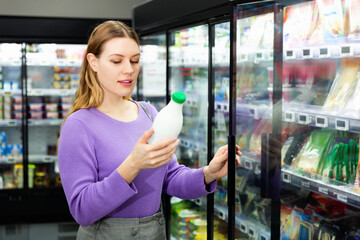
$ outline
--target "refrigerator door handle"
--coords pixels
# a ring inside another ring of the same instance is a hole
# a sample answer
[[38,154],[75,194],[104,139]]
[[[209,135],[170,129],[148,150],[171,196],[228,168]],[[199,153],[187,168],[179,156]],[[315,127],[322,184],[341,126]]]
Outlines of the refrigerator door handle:
[[270,133],[262,133],[261,138],[261,198],[269,198],[278,197],[280,193],[281,187],[281,150],[282,146],[281,141],[281,137]]

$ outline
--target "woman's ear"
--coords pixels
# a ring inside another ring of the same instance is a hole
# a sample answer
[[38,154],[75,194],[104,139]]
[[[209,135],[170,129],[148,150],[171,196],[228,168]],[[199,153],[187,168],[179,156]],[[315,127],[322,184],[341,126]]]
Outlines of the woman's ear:
[[94,72],[97,72],[97,57],[92,53],[88,53],[86,57],[87,57],[87,60],[90,66]]

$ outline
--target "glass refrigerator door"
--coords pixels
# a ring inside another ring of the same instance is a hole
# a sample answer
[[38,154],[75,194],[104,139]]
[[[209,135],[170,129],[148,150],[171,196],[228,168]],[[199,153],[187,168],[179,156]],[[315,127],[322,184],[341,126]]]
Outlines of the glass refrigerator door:
[[[187,97],[183,107],[183,128],[178,138],[181,141],[176,153],[179,163],[191,168],[198,168],[207,165],[207,153],[208,109],[208,24],[174,31],[170,33],[171,43],[169,47],[170,55],[169,61],[170,87],[170,95],[175,91],[181,91],[185,93]],[[181,201],[175,198],[171,199],[172,205],[171,228],[172,235],[178,239],[194,239],[196,236],[205,238],[207,234],[206,227],[206,197],[192,201]]]
[[358,239],[360,235],[359,229],[360,223],[360,187],[359,183],[360,171],[359,159],[360,93],[359,67],[360,67],[359,1],[330,1],[320,0],[291,5],[285,9],[283,33],[284,52],[283,63],[283,125],[282,134],[284,144],[282,150],[282,173],[283,189],[281,197],[281,219],[282,225],[281,232],[284,239],[294,238],[299,239]]
[[241,158],[241,166],[236,169],[235,178],[235,229],[239,231],[235,232],[235,238],[270,239],[271,211],[271,198],[261,198],[261,191],[264,186],[261,183],[261,175],[262,167],[261,162],[262,154],[262,135],[272,133],[272,87],[268,72],[273,66],[274,12],[265,6],[248,6],[239,5],[234,12],[237,16],[236,27],[236,90],[235,88],[236,106],[235,134],[235,142],[240,148],[243,155]]
[[149,101],[159,112],[166,104],[166,36],[167,35],[163,34],[148,36],[141,38],[141,61],[140,59],[141,67],[141,71],[138,82],[140,99],[144,101]]
[[35,188],[52,187],[61,185],[57,162],[56,146],[62,122],[66,116],[72,105],[73,97],[78,86],[78,76],[86,45],[54,44],[35,44],[31,45],[27,45],[27,77],[26,81],[27,103],[28,138],[29,163],[31,167],[32,171],[29,175],[29,188]]
[[10,44],[2,43],[0,46],[0,189],[15,189],[24,187],[23,168],[24,170],[23,159],[22,121],[22,94],[21,90],[22,68],[22,44]]
[[[222,146],[227,144],[228,139],[227,139],[229,131],[229,87],[230,43],[230,22],[213,25],[214,39],[214,46],[212,47],[213,81],[214,106],[213,127],[213,140],[212,142],[213,154]],[[214,194],[214,233],[214,239],[227,239],[227,224],[226,220],[227,210],[227,176],[217,181],[217,188]]]

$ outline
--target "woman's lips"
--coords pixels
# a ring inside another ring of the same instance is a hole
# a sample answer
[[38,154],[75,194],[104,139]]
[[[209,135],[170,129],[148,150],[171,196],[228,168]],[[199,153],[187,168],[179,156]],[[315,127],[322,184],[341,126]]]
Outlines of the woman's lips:
[[134,80],[128,79],[124,80],[120,80],[118,81],[121,85],[126,86],[131,86],[133,81]]

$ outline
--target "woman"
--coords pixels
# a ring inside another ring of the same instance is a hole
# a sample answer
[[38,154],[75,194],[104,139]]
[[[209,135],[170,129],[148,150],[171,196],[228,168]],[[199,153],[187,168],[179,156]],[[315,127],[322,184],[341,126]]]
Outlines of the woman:
[[[227,174],[227,145],[220,148],[209,165],[200,169],[190,169],[178,164],[174,153],[180,141],[174,137],[153,144],[146,143],[153,133],[152,122],[140,104],[130,99],[140,68],[139,60],[140,56],[138,37],[134,31],[123,23],[115,21],[107,21],[96,27],[90,36],[79,79],[79,87],[76,93],[72,109],[62,126],[58,149],[59,168],[63,186],[71,213],[80,226],[77,239],[166,239],[163,216],[159,207],[163,190],[168,194],[186,199],[198,198],[215,190],[217,179]],[[158,112],[150,104],[143,103],[153,119]],[[236,154],[241,155],[238,149]]]

